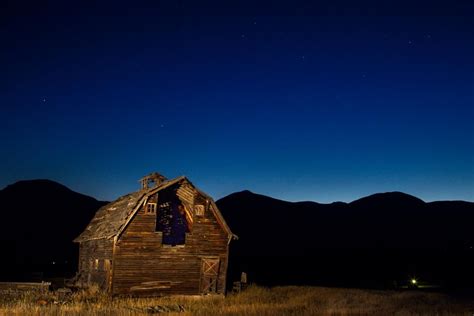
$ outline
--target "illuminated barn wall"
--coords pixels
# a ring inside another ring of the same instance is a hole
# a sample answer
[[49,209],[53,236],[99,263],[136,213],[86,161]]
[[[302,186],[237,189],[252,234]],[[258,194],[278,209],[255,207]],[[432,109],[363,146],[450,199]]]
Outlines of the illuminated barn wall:
[[76,240],[80,245],[80,261],[77,279],[78,285],[85,286],[95,283],[113,294],[152,295],[225,293],[226,276],[228,263],[228,248],[231,239],[235,237],[229,229],[212,199],[197,189],[184,176],[170,181],[164,180],[153,182],[153,186],[142,185],[142,190],[123,197],[99,210],[87,228]]

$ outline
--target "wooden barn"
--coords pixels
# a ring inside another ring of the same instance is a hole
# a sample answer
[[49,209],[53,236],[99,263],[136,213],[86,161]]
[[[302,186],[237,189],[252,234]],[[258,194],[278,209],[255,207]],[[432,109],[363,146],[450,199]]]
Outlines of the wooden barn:
[[153,173],[140,180],[141,189],[122,197],[99,209],[83,233],[73,241],[79,243],[79,270],[75,280],[76,285],[86,287],[95,283],[112,295],[134,295],[141,296],[179,294],[191,295],[202,294],[224,294],[226,289],[226,275],[228,263],[230,241],[236,237],[229,228],[212,198],[198,189],[184,176],[169,180],[157,173]]

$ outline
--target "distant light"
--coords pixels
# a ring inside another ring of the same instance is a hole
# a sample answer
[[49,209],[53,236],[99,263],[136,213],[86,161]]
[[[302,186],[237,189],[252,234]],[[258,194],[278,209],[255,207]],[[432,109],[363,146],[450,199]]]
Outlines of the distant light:
[[411,278],[411,282],[414,286],[415,285],[417,284],[417,280],[413,278],[412,280]]
[[52,261],[52,264],[55,265],[57,263],[54,261]]

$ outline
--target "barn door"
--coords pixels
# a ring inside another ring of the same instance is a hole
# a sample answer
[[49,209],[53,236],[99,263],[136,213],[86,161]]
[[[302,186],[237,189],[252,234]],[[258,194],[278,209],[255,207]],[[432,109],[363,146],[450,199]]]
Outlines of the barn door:
[[217,290],[219,271],[220,262],[219,258],[202,258],[201,277],[201,293],[205,294],[210,293],[217,293],[218,289]]

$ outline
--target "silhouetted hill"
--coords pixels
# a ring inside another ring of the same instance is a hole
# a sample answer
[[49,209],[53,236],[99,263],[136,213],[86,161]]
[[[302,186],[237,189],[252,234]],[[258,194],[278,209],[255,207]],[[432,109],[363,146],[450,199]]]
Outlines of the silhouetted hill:
[[382,207],[385,209],[397,209],[410,207],[418,207],[424,204],[425,202],[418,198],[408,194],[400,192],[388,192],[386,193],[379,193],[364,197],[349,203],[351,206],[355,207],[368,209],[372,209],[376,207]]
[[[239,247],[242,252],[263,254],[262,252],[291,254],[295,252],[299,254],[312,249],[327,248],[441,248],[471,242],[474,238],[474,231],[471,226],[474,219],[474,203],[459,201],[447,201],[427,203],[413,196],[399,192],[379,193],[356,200],[350,203],[339,202],[328,204],[323,204],[312,202],[288,202],[245,191],[241,191],[220,199],[217,204],[233,231],[240,236]],[[275,246],[275,241],[286,247]]]
[[[378,193],[349,203],[337,202],[326,204],[314,202],[288,202],[242,190],[221,199],[216,202],[232,230],[240,239],[231,243],[230,280],[243,270],[248,272],[251,280],[266,284],[322,284],[348,286],[373,286],[370,282],[383,282],[402,279],[410,275],[416,275],[445,284],[457,284],[457,279],[466,282],[474,282],[472,270],[474,253],[473,249],[474,233],[474,203],[461,201],[443,201],[426,203],[418,198],[400,192]],[[17,272],[27,273],[34,271],[58,271],[57,266],[61,264],[66,271],[74,272],[77,266],[78,248],[71,241],[82,232],[98,208],[106,203],[73,191],[58,183],[47,180],[19,181],[0,190],[0,248],[2,252],[0,279],[19,279]]]
[[[61,265],[74,266],[77,261],[77,247],[71,242],[86,226],[98,208],[105,204],[91,197],[75,192],[60,184],[49,180],[31,180],[29,181],[20,181],[7,187],[0,191],[0,212],[2,219],[0,223],[0,246],[2,250],[2,266],[22,267],[27,270],[31,267],[37,267],[41,265]],[[3,278],[12,276],[13,272],[2,269]]]
[[330,283],[337,279],[345,286],[350,284],[346,281],[352,279],[352,284],[361,285],[360,279],[377,280],[397,279],[410,273],[425,274],[432,280],[451,280],[462,271],[471,274],[461,276],[465,280],[474,278],[468,266],[473,262],[474,252],[472,248],[474,239],[474,203],[459,201],[444,201],[427,203],[413,196],[400,192],[378,193],[349,203],[337,202],[329,204],[310,202],[288,202],[245,191],[232,194],[217,201],[218,206],[230,227],[240,238],[231,244],[231,254],[234,258],[233,271],[239,265],[259,275],[254,278],[263,283],[271,283],[275,280],[304,283],[320,282],[325,278]]

